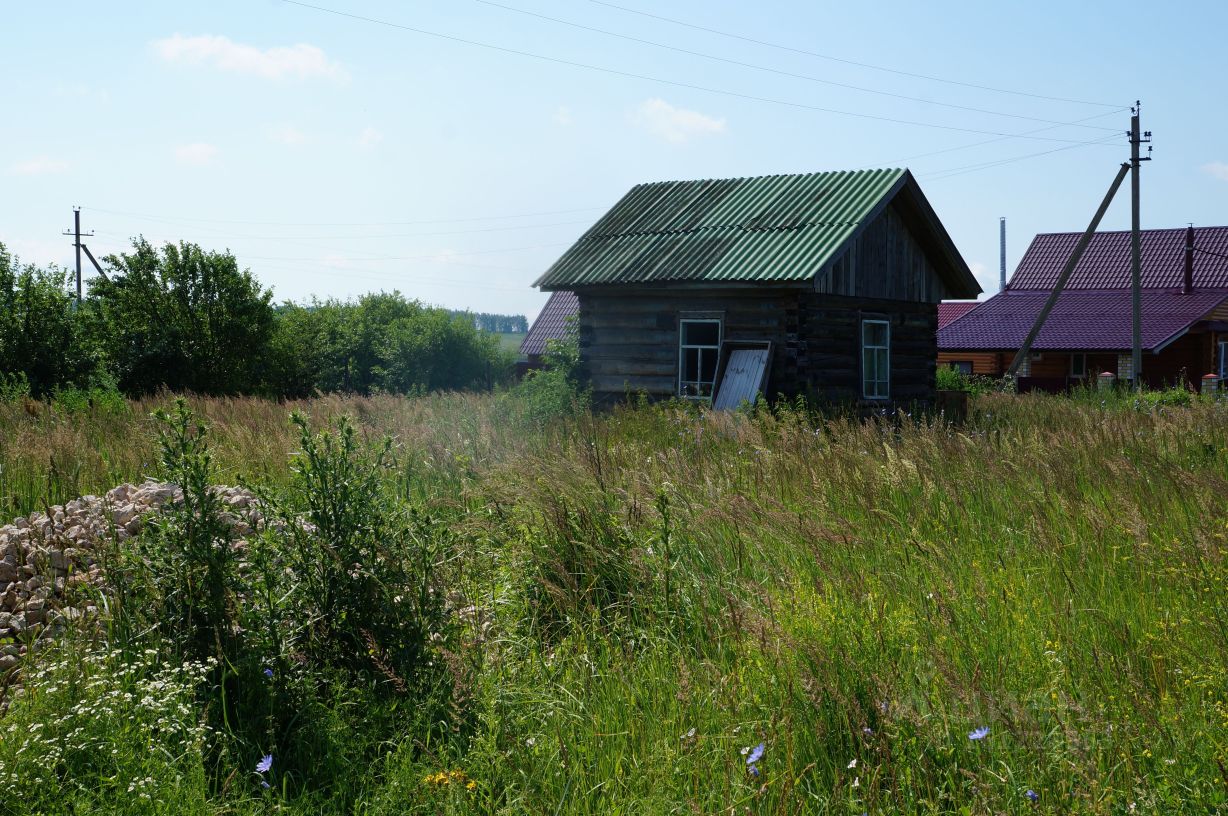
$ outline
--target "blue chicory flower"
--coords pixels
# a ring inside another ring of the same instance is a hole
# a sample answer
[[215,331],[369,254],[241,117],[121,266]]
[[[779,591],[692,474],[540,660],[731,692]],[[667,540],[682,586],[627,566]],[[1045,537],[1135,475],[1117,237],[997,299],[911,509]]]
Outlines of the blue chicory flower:
[[265,668],[263,671],[264,676],[271,679],[274,674],[273,670],[270,668]]
[[748,768],[748,773],[752,776],[757,778],[760,774],[759,769],[754,765],[750,765]]
[[987,726],[983,726],[974,730],[968,734],[968,739],[975,741],[986,738],[990,733],[990,728]]
[[1030,801],[1034,803],[1038,801],[1040,797],[1034,790],[1028,789],[1025,794],[1025,795]]
[[270,770],[273,763],[273,757],[271,753],[263,756],[256,766],[256,772],[262,774],[267,772]]
[[748,765],[753,765],[761,759],[765,752],[765,743],[761,743],[755,747],[748,756],[746,761]]

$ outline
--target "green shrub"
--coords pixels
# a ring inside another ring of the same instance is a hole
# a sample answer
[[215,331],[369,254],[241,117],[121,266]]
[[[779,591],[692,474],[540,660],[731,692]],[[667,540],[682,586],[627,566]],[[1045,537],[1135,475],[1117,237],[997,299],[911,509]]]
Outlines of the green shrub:
[[292,465],[295,477],[280,511],[288,561],[297,581],[294,590],[299,615],[306,615],[312,624],[300,646],[317,659],[360,676],[376,680],[402,694],[430,685],[432,643],[449,640],[444,592],[436,572],[447,556],[447,531],[430,516],[415,509],[393,492],[396,469],[389,439],[374,453],[359,443],[352,423],[346,417],[338,421],[335,433],[313,433],[306,418],[296,413],[292,418],[300,433],[300,449]]

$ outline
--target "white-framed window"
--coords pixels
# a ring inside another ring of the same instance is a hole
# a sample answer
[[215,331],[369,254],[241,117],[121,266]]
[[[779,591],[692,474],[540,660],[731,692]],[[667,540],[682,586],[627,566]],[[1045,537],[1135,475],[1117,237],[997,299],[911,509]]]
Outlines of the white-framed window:
[[1070,356],[1070,377],[1082,379],[1086,377],[1087,373],[1087,358],[1086,353],[1072,353]]
[[678,392],[681,397],[699,399],[710,399],[713,391],[722,337],[722,320],[709,318],[681,318],[679,325],[679,376]]
[[864,319],[861,325],[862,375],[864,399],[888,399],[890,395],[890,323],[886,320]]

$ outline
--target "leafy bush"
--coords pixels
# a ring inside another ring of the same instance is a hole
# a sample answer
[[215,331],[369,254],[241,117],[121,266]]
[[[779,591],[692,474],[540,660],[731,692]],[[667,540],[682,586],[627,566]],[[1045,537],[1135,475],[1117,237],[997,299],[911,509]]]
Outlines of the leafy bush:
[[579,379],[580,360],[578,335],[573,319],[570,319],[564,339],[548,339],[543,357],[544,368],[527,371],[523,379],[512,389],[504,400],[505,406],[539,430],[557,420],[578,414],[588,407],[591,397],[590,390],[581,386]]
[[362,677],[377,678],[390,689],[405,694],[430,685],[432,643],[449,641],[444,588],[438,584],[436,570],[446,557],[446,530],[399,498],[387,474],[393,467],[390,439],[375,454],[363,449],[349,420],[342,417],[335,433],[313,434],[306,418],[297,414],[291,419],[300,431],[300,449],[292,466],[295,477],[281,512],[288,564],[298,582],[293,588],[297,614],[306,627],[300,647],[316,659]]
[[261,378],[261,368],[275,322],[270,293],[246,270],[241,270],[233,254],[207,251],[192,243],[166,244],[159,250],[141,238],[134,241],[132,252],[108,256],[109,278],[92,281],[90,300],[97,332],[121,388],[128,394],[146,394],[162,388],[208,394],[233,394],[255,391]]
[[305,306],[286,304],[279,308],[269,367],[269,388],[273,393],[293,395],[338,391],[368,394],[376,390],[401,393],[417,393],[436,390],[486,389],[506,379],[511,361],[499,348],[497,337],[478,330],[471,317],[429,307],[395,292],[364,295],[356,301],[315,301]]
[[58,386],[86,386],[91,375],[100,368],[100,355],[90,331],[90,325],[66,287],[69,272],[57,267],[39,268],[32,265],[23,266],[0,245],[0,374],[10,386],[16,386],[18,377],[34,397],[42,398]]

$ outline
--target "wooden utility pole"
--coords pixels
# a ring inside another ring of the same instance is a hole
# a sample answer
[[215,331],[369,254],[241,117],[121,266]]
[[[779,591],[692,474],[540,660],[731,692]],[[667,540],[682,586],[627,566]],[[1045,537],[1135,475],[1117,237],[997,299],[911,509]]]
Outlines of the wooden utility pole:
[[1131,151],[1131,250],[1132,278],[1132,371],[1135,391],[1141,389],[1142,382],[1141,373],[1142,360],[1141,339],[1141,252],[1140,229],[1140,162],[1150,160],[1150,155],[1144,159],[1140,157],[1140,144],[1150,142],[1150,131],[1140,135],[1140,117],[1141,103],[1137,101],[1132,110],[1130,135]]
[[1104,198],[1086,230],[1080,238],[1067,262],[1054,284],[1053,288],[1007,372],[1007,377],[1014,377],[1023,361],[1027,359],[1031,347],[1066,283],[1091,240],[1099,224],[1130,168],[1130,164],[1123,163]]

